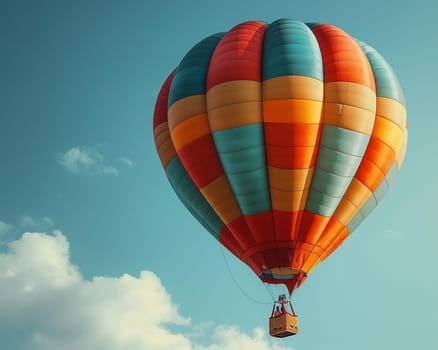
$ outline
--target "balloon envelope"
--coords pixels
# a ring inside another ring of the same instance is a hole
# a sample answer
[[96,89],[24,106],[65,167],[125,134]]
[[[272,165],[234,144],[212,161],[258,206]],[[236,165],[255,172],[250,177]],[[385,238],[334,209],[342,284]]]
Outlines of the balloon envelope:
[[221,243],[255,272],[266,283],[285,283],[291,292],[315,266],[331,254],[348,237],[379,203],[398,173],[405,153],[407,140],[407,125],[403,94],[397,79],[389,65],[377,51],[334,26],[325,24],[307,24],[287,19],[282,19],[269,24],[253,21],[239,24],[227,32],[207,37],[192,48],[166,80],[157,98],[153,123],[156,148],[170,183],[181,201],[198,221]]

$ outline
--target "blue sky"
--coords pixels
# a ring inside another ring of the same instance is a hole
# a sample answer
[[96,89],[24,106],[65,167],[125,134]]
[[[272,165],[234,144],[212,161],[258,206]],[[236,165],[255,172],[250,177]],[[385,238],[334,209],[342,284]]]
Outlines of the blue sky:
[[[103,345],[108,349],[278,349],[396,349],[427,348],[435,342],[433,326],[438,309],[436,291],[438,287],[436,217],[437,182],[436,93],[438,51],[435,19],[438,8],[434,1],[237,1],[149,1],[0,1],[0,39],[2,54],[0,60],[0,336],[5,349],[93,349]],[[270,295],[253,274],[227,253],[223,253],[215,240],[188,214],[168,184],[155,151],[152,130],[154,101],[164,79],[193,45],[210,34],[227,30],[242,21],[255,19],[270,22],[281,17],[334,24],[376,48],[386,58],[398,75],[407,101],[409,128],[408,150],[401,173],[381,204],[336,253],[316,268],[295,295],[295,305],[300,317],[300,335],[284,340],[270,340],[266,334]]]

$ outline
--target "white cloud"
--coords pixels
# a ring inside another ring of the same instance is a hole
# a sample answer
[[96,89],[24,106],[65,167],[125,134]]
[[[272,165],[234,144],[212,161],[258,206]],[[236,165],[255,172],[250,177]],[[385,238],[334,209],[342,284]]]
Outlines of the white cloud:
[[91,147],[73,147],[60,156],[60,163],[69,171],[76,174],[82,173],[98,175],[112,175],[117,176],[119,173],[118,169],[117,169],[111,165],[105,164],[103,155],[99,151],[97,148]]
[[28,227],[32,227],[48,226],[52,227],[53,225],[53,220],[50,218],[46,216],[36,219],[28,215],[25,215],[21,216],[20,221],[21,226]]
[[[20,239],[9,243],[9,252],[0,256],[0,337],[4,346],[11,349],[31,350],[92,350],[96,349],[117,350],[217,350],[221,349],[234,350],[286,350],[286,348],[270,342],[263,331],[257,327],[251,334],[244,334],[236,326],[219,326],[212,330],[213,326],[208,323],[207,327],[190,325],[190,318],[181,315],[157,275],[150,271],[143,271],[138,278],[125,274],[119,278],[103,277],[95,277],[91,280],[84,280],[77,266],[71,264],[69,256],[69,245],[65,236],[58,230],[51,235],[40,233],[24,233]],[[201,345],[196,341],[203,329],[213,334],[208,345]],[[185,333],[168,330],[168,325],[177,325],[184,329]]]
[[5,236],[9,233],[14,229],[14,226],[5,222],[0,220],[0,239]]
[[134,165],[132,160],[126,157],[122,157],[119,159],[121,163],[130,168],[133,168]]

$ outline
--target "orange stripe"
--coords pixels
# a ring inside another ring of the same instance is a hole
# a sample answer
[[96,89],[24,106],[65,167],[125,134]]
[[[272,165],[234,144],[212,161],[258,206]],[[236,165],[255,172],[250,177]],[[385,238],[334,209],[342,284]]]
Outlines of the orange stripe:
[[373,192],[374,192],[383,180],[385,175],[375,164],[368,159],[364,158],[355,176],[359,180]]
[[210,129],[207,116],[206,114],[196,116],[184,121],[173,129],[171,133],[172,140],[174,144],[176,150],[178,151],[185,146],[190,143],[201,137],[210,133]]
[[350,233],[347,227],[345,227],[342,231],[338,233],[338,234],[334,239],[332,243],[328,246],[326,251],[321,257],[322,261],[323,260],[333,253],[344,241],[348,237]]
[[303,269],[304,266],[306,262],[310,259],[314,259],[316,262],[319,258],[319,254],[323,253],[319,248],[309,244],[308,243],[298,242],[296,247],[295,250],[291,265],[292,266],[296,268]]
[[330,217],[322,216],[311,212],[305,211],[300,225],[300,229],[298,235],[300,241],[307,242],[308,244],[315,245],[330,220]]
[[319,256],[316,252],[312,251],[312,255],[311,253],[308,258],[303,265],[302,270],[307,274],[309,274],[311,270],[317,266],[321,260],[320,255]]
[[324,231],[317,243],[318,246],[325,250],[327,250],[327,249],[335,239],[338,234],[347,227],[335,219],[333,218],[332,218],[327,225],[327,226]]
[[364,155],[364,158],[372,162],[386,174],[391,166],[395,158],[395,153],[393,149],[392,149],[386,144],[372,136],[369,143],[366,151]]
[[273,100],[263,101],[263,118],[264,122],[283,123],[305,123],[316,124],[321,122],[322,101],[305,100]]

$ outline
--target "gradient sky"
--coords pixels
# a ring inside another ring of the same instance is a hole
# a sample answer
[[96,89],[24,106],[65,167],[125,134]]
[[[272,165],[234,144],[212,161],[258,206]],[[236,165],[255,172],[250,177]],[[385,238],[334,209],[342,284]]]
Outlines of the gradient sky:
[[[438,186],[436,94],[438,54],[436,16],[438,6],[435,1],[257,1],[253,0],[193,1],[148,0],[142,1],[0,1],[0,300],[0,336],[2,349],[93,349],[104,343],[90,323],[90,329],[80,329],[84,319],[108,323],[106,329],[111,336],[124,333],[105,349],[242,349],[349,350],[430,348],[436,341],[438,266],[436,217]],[[252,272],[222,250],[178,201],[166,179],[154,147],[152,121],[155,98],[165,78],[194,44],[211,33],[222,32],[245,20],[271,21],[285,17],[307,22],[332,23],[377,49],[393,67],[403,88],[407,103],[409,138],[406,158],[399,176],[381,204],[334,255],[318,266],[294,296],[295,308],[300,317],[300,334],[296,337],[271,341],[266,334],[270,295]],[[59,326],[52,317],[56,308],[77,321]],[[117,323],[113,318],[135,314],[130,323]],[[150,320],[135,333],[131,324]],[[50,270],[60,279],[56,283],[44,272]],[[153,336],[164,342],[152,343]],[[99,308],[91,317],[87,312]],[[149,334],[144,340],[139,333]]]

